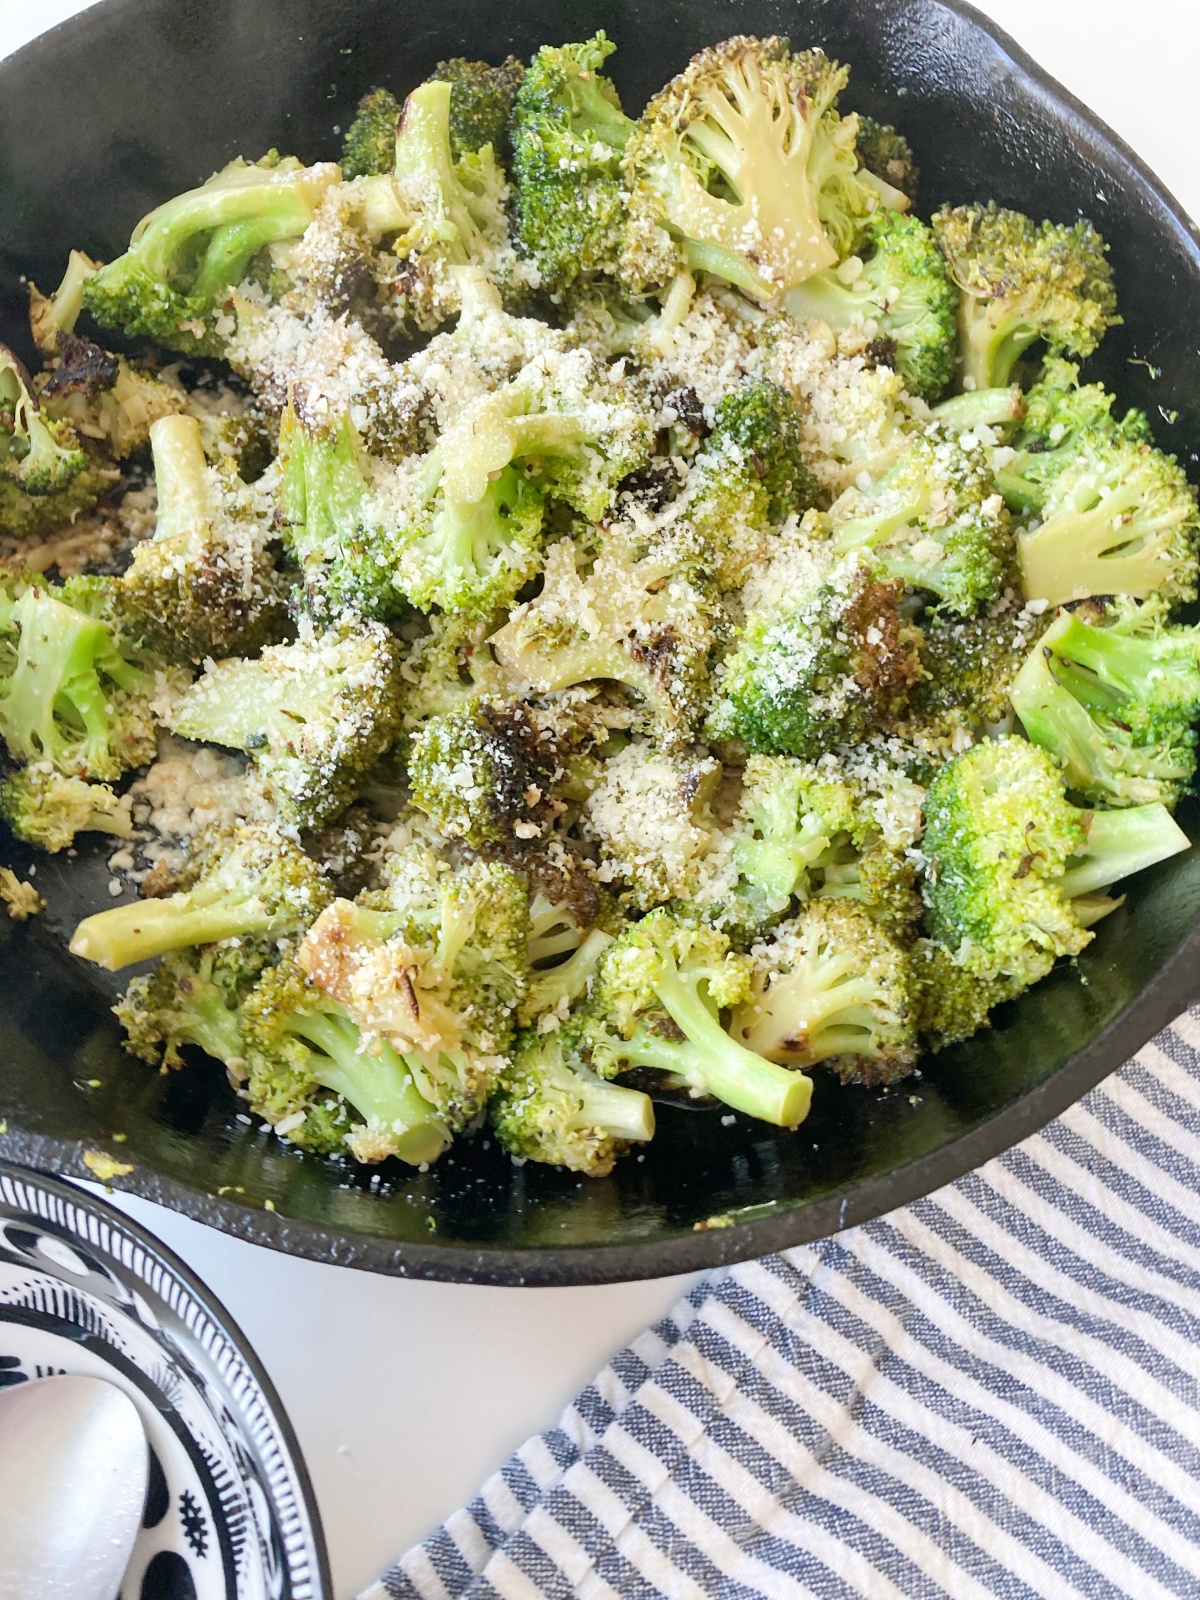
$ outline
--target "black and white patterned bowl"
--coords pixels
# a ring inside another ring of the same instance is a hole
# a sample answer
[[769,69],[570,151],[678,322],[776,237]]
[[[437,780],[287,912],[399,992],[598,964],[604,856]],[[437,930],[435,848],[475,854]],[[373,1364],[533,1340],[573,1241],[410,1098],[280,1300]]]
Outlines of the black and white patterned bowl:
[[326,1600],[331,1591],[320,1523],[301,1456],[272,1386],[224,1310],[165,1247],[117,1211],[86,1193],[27,1170],[0,1163],[0,1387],[60,1373],[96,1376],[118,1385],[136,1404],[149,1440],[151,1471],[142,1527],[118,1600]]

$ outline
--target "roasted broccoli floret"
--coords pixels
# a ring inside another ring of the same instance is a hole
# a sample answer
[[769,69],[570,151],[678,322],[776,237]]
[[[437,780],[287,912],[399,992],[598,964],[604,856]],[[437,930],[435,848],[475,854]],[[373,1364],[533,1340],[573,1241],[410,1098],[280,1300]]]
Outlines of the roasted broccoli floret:
[[[616,933],[599,926],[581,927],[570,907],[551,902],[539,891],[530,902],[528,944],[530,983],[517,1018],[524,1027],[552,1014],[556,1025],[565,1015],[571,1004],[587,992],[603,955]],[[605,919],[616,929],[620,919],[609,914]]]
[[973,747],[940,770],[926,796],[926,828],[922,847],[927,863],[925,892],[930,932],[960,964],[981,977],[1014,977],[1031,984],[1047,973],[1058,956],[1078,954],[1092,937],[1079,925],[1059,884],[1067,860],[1083,847],[1082,813],[1067,802],[1061,778],[1049,756],[1019,738],[1007,737]]
[[1061,612],[1028,656],[1010,690],[1012,704],[1029,738],[1049,753],[1062,770],[1068,789],[1089,803],[1107,806],[1143,805],[1158,800],[1172,807],[1191,780],[1196,764],[1195,720],[1200,714],[1200,628],[1165,626],[1159,608],[1151,604],[1098,628],[1073,613]]
[[155,747],[154,722],[148,706],[157,685],[154,671],[127,658],[112,626],[67,601],[72,591],[28,586],[13,600],[11,588],[0,601],[8,641],[0,657],[0,730],[11,758],[22,763],[45,763],[62,775],[107,782],[153,758]]
[[321,635],[305,623],[296,642],[268,647],[257,658],[232,658],[211,664],[171,708],[171,727],[185,737],[242,750],[252,757],[285,822],[307,829],[319,828],[366,788],[376,762],[392,743],[401,723],[400,646],[383,624],[348,618]]
[[916,198],[919,174],[910,145],[904,135],[889,124],[884,124],[866,116],[859,116],[856,149],[861,165],[891,187],[901,191],[910,201]]
[[126,839],[132,836],[131,804],[127,796],[118,796],[108,784],[86,782],[80,777],[59,775],[49,764],[39,762],[15,772],[0,788],[0,815],[17,837],[52,854],[72,845],[77,833],[91,831]]
[[861,907],[845,900],[819,900],[779,927],[769,945],[755,947],[751,994],[734,1012],[729,1031],[747,1047],[781,1064],[804,1068],[828,1061],[843,1081],[873,1085],[892,1082],[911,1073],[916,1062],[917,1034],[907,955]]
[[136,226],[128,251],[90,277],[83,286],[83,303],[100,324],[120,328],[130,337],[142,335],[187,354],[221,355],[227,336],[217,326],[228,295],[244,280],[256,256],[270,245],[300,238],[311,223],[327,190],[340,179],[339,167],[329,162],[306,168],[293,158],[272,157],[258,165],[234,160],[201,186],[161,205]]
[[82,310],[84,285],[99,269],[99,264],[81,251],[72,250],[69,254],[67,267],[58,288],[49,296],[43,294],[30,282],[30,328],[35,345],[44,356],[50,357],[57,353],[63,335],[73,333]]
[[1069,464],[1046,482],[1038,514],[1040,522],[1019,534],[1017,545],[1022,585],[1026,599],[1057,605],[1092,596],[1113,594],[1143,599],[1155,593],[1170,601],[1191,600],[1197,593],[1197,531],[1200,526],[1197,495],[1175,458],[1118,430],[1107,437],[1097,429],[1081,438]]
[[[376,1162],[393,1155],[413,1165],[434,1161],[451,1140],[445,1121],[418,1089],[411,1067],[385,1038],[363,1035],[342,1006],[311,983],[293,960],[287,959],[266,972],[243,1004],[240,1017],[246,1052],[245,1094],[252,1108],[296,1144],[325,1150],[341,1142],[359,1162]],[[331,1116],[322,1091],[330,1091],[346,1103],[357,1118]]]
[[456,159],[490,145],[498,155],[506,155],[509,135],[509,119],[526,70],[519,58],[510,56],[499,66],[463,58],[453,58],[439,63],[430,76],[434,81],[446,81],[452,86],[449,122],[452,151]]
[[1023,214],[991,204],[942,208],[933,219],[934,232],[961,294],[959,322],[963,387],[985,389],[1006,385],[1020,356],[1040,338],[1054,352],[1067,351],[1083,357],[1093,352],[1109,327],[1120,321],[1106,245],[1089,221],[1082,220],[1072,225],[1035,222]]
[[429,720],[411,739],[408,764],[413,804],[427,815],[444,837],[461,839],[473,847],[538,838],[557,812],[552,793],[559,758],[554,741],[542,735],[522,703],[475,700]]
[[627,144],[621,169],[631,193],[631,214],[622,272],[634,289],[669,282],[679,263],[715,274],[761,300],[772,300],[853,251],[865,222],[885,197],[903,209],[907,200],[860,167],[855,150],[857,118],[840,118],[833,107],[850,74],[816,49],[792,56],[785,39],[738,36],[703,51],[649,103]]
[[558,296],[579,277],[618,272],[623,245],[625,199],[619,164],[634,124],[622,111],[616,89],[600,69],[615,47],[601,32],[585,43],[543,47],[533,58],[517,93],[512,118],[514,213],[520,247],[535,261],[543,290]]
[[716,701],[710,716],[710,738],[739,738],[751,752],[780,752],[810,759],[882,726],[902,712],[912,686],[919,676],[917,631],[904,622],[897,608],[903,588],[897,581],[879,581],[869,563],[854,555],[834,565],[820,583],[790,601],[751,610],[734,649],[718,669]]
[[968,740],[1012,730],[1013,712],[1008,696],[1013,682],[1031,649],[1051,620],[1049,613],[1030,610],[1017,598],[993,604],[983,612],[963,618],[945,609],[926,613],[922,626],[921,662],[923,674],[913,693],[909,728],[942,729],[952,740],[956,729]]
[[[1080,385],[1078,365],[1051,354],[1044,362],[1041,378],[1024,399],[1018,427],[1010,432],[1006,449],[997,468],[997,486],[1014,512],[1040,515],[1051,483],[1062,471],[1075,465],[1084,447],[1122,440],[1135,446],[1152,442],[1144,413],[1131,409],[1121,421],[1112,414],[1116,399],[1099,384]],[[954,406],[969,399],[965,395],[949,403]]]
[[0,345],[0,530],[24,539],[45,536],[70,524],[81,511],[89,510],[119,476],[108,464],[89,456],[71,422],[45,412],[32,391],[28,373],[16,357],[5,347]]
[[512,1063],[502,1074],[500,1088],[488,1107],[491,1123],[502,1145],[514,1156],[560,1166],[592,1176],[605,1176],[630,1146],[653,1138],[655,1123],[652,1101],[644,1092],[606,1081],[581,1063],[557,1033],[539,1034],[528,1030],[519,1036]]
[[749,996],[752,970],[748,959],[731,954],[727,937],[709,926],[687,922],[665,910],[656,910],[626,930],[607,950],[575,1036],[599,1075],[612,1076],[638,1066],[657,1070],[686,1085],[696,1095],[711,1094],[731,1107],[778,1126],[793,1128],[805,1119],[811,1102],[812,1080],[775,1064],[736,1041],[720,1021],[721,1010],[739,1005]]
[[377,176],[392,172],[395,162],[397,132],[402,108],[399,101],[386,88],[376,87],[365,94],[359,101],[354,118],[344,135],[341,165],[343,177],[348,180],[366,176]]
[[988,1024],[990,1014],[996,1006],[1019,995],[1027,985],[1020,976],[982,977],[958,964],[943,945],[931,940],[920,940],[910,954],[910,979],[919,1035],[926,1046],[936,1052],[952,1044],[972,1037]]
[[844,330],[858,323],[874,325],[878,339],[890,341],[895,353],[889,363],[901,373],[912,392],[934,401],[945,389],[954,375],[956,356],[956,319],[959,296],[929,227],[916,218],[883,209],[870,219],[860,253],[805,280],[782,296],[785,311],[800,321],[819,319],[835,330]]
[[746,378],[731,386],[714,409],[712,430],[704,448],[710,455],[724,452],[741,458],[766,496],[766,515],[773,524],[782,524],[791,514],[800,514],[818,504],[822,493],[805,462],[798,409],[791,393],[779,385],[764,378]]
[[180,1047],[194,1045],[230,1068],[235,1082],[244,1074],[245,1045],[240,1027],[239,1008],[275,954],[253,940],[238,939],[227,945],[211,945],[169,952],[154,971],[134,978],[113,1010],[126,1032],[126,1048],[143,1061],[169,1069],[181,1066]]
[[702,714],[707,697],[709,654],[715,639],[708,600],[692,583],[654,555],[633,558],[614,541],[599,554],[589,575],[578,571],[578,552],[572,540],[562,539],[548,549],[539,598],[518,607],[490,640],[497,659],[513,681],[542,694],[597,680],[613,680],[630,688],[646,705],[638,725],[655,733],[670,749],[687,744]]
[[270,825],[243,823],[230,828],[215,828],[194,843],[177,891],[167,896],[116,906],[87,918],[77,927],[70,943],[71,952],[113,971],[172,950],[234,938],[295,933],[311,924],[332,896],[325,875],[293,841]]
[[270,550],[270,511],[240,481],[206,463],[197,419],[184,415],[166,415],[150,428],[158,496],[155,534],[135,547],[131,564],[112,591],[115,614],[127,629],[141,635],[164,659],[183,664],[210,657],[249,654],[281,636],[286,626],[286,583],[276,570]]
[[599,779],[584,808],[586,826],[602,845],[605,879],[627,884],[626,897],[637,909],[648,910],[669,901],[695,902],[707,869],[705,859],[716,842],[717,828],[708,806],[721,779],[721,765],[708,754],[668,756],[648,742],[632,741],[604,763]]
[[932,424],[914,439],[894,467],[877,484],[846,505],[833,533],[834,547],[841,552],[868,551],[886,575],[899,580],[908,587],[933,593],[950,610],[967,615],[1000,595],[1012,572],[1013,542],[1009,514],[996,487],[987,450],[970,435],[954,435]]

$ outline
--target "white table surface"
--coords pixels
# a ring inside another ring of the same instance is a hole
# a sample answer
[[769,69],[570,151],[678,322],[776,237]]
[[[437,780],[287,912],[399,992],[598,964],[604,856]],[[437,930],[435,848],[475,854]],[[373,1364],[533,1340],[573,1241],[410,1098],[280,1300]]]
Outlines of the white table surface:
[[[455,1510],[526,1436],[551,1424],[570,1397],[620,1346],[670,1306],[689,1280],[562,1290],[509,1290],[407,1282],[294,1260],[218,1234],[146,1202],[118,1195],[115,1202],[169,1244],[210,1286],[248,1335],[280,1391],[304,1450],[325,1524],[338,1600],[347,1600],[393,1557]],[[1194,215],[1200,218],[1200,166],[1195,153],[1195,85],[1200,7],[1192,0],[984,0],[983,9],[1136,148]],[[84,8],[78,0],[0,0],[0,55]]]

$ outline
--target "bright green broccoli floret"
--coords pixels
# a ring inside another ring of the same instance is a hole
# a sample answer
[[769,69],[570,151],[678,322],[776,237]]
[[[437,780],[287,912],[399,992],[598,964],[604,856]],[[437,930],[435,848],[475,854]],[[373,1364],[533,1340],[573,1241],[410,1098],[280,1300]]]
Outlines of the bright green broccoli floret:
[[398,100],[386,88],[376,87],[365,94],[360,100],[354,117],[344,137],[341,164],[343,176],[348,180],[364,176],[375,176],[390,173],[395,163],[397,132],[402,108]]
[[968,435],[953,435],[934,424],[923,431],[876,486],[862,494],[834,530],[833,543],[838,551],[868,550],[885,574],[914,589],[932,592],[951,610],[966,615],[999,596],[1011,576],[1013,542],[1008,512],[996,488],[987,450]]
[[181,1065],[180,1048],[192,1044],[237,1072],[242,1070],[245,1047],[238,1016],[240,1006],[269,962],[268,953],[253,941],[239,940],[229,944],[168,952],[154,972],[134,978],[113,1011],[126,1031],[126,1049],[151,1064],[173,1069]]
[[212,657],[252,653],[281,636],[286,626],[286,587],[268,548],[273,535],[270,519],[240,481],[206,464],[197,419],[184,415],[166,415],[150,428],[158,497],[155,533],[135,546],[132,563],[113,589],[114,612],[125,627],[141,636],[167,660],[183,664]]
[[894,365],[914,393],[934,401],[947,386],[955,373],[958,293],[929,227],[918,219],[883,209],[870,219],[860,251],[861,271],[853,272],[859,257],[822,271],[791,290],[783,297],[783,308],[798,321],[821,320],[835,330],[847,329],[858,322],[875,324],[878,336],[894,345]]
[[1197,591],[1197,531],[1200,526],[1197,495],[1175,458],[1116,430],[1108,436],[1095,428],[1078,441],[1070,462],[1047,481],[1039,510],[1040,523],[1018,536],[1018,553],[1024,597],[1057,605],[1087,597],[1113,594],[1140,599],[1156,594],[1169,601],[1193,600]]
[[933,219],[934,232],[961,293],[959,317],[960,347],[964,388],[986,389],[1006,385],[1020,356],[1040,338],[1055,352],[1067,351],[1083,357],[1093,352],[1109,327],[1120,321],[1106,245],[1087,220],[1072,224],[1036,223],[1026,215],[991,204],[943,208]]
[[326,877],[295,843],[273,827],[243,823],[231,829],[215,829],[193,846],[179,889],[168,896],[117,906],[84,919],[74,931],[70,951],[110,971],[174,950],[239,937],[295,933],[310,924],[332,897]]
[[17,837],[52,854],[72,845],[78,832],[92,831],[127,839],[133,835],[129,800],[118,796],[107,784],[87,782],[77,776],[64,776],[40,762],[15,772],[0,788],[0,815]]
[[900,191],[911,200],[915,199],[919,180],[919,172],[910,146],[906,138],[893,127],[866,116],[859,116],[856,149],[859,160],[863,167],[890,186]]
[[1100,628],[1071,613],[1061,612],[1025,661],[1011,688],[1012,704],[1029,738],[1048,752],[1061,768],[1068,788],[1088,802],[1108,806],[1143,805],[1156,800],[1172,807],[1191,779],[1196,765],[1195,719],[1200,715],[1200,628],[1165,626],[1156,606],[1150,619],[1136,612]]
[[1013,978],[1030,985],[1046,974],[1058,956],[1078,954],[1092,938],[1079,924],[1061,885],[1067,861],[1081,851],[1086,839],[1085,814],[1067,802],[1061,777],[1048,754],[1019,738],[1006,737],[974,746],[938,771],[926,795],[926,825],[922,848],[927,863],[925,892],[930,932],[962,967],[982,978]]
[[731,954],[727,937],[714,929],[684,921],[665,910],[656,910],[621,934],[605,953],[590,999],[579,1020],[578,1039],[598,1073],[606,1077],[638,1066],[658,1070],[687,1085],[696,1094],[708,1093],[736,1109],[778,1126],[794,1128],[807,1116],[812,1093],[812,1080],[774,1064],[737,1042],[721,1024],[720,1010],[739,1005],[750,994],[751,968],[748,959]]
[[668,282],[680,263],[715,274],[761,300],[772,300],[852,252],[869,217],[885,199],[903,209],[908,201],[860,167],[855,150],[857,118],[841,119],[833,107],[850,74],[816,50],[792,55],[785,39],[738,36],[700,52],[648,105],[627,144],[621,169],[631,193],[631,215],[622,274],[634,289]]
[[591,1176],[604,1177],[630,1145],[652,1139],[655,1125],[652,1101],[645,1093],[606,1081],[585,1067],[564,1045],[558,1033],[540,1034],[528,1031],[519,1036],[512,1064],[503,1074],[501,1086],[488,1108],[492,1125],[502,1145],[515,1157],[556,1165]]
[[615,47],[602,32],[585,43],[543,48],[534,56],[516,97],[512,118],[514,211],[520,247],[536,262],[543,290],[557,296],[579,277],[618,272],[623,242],[625,199],[620,173],[620,160],[634,124],[622,111],[616,90],[600,69]]
[[[329,1125],[357,1160],[370,1163],[394,1156],[415,1165],[435,1160],[451,1140],[445,1122],[416,1086],[411,1068],[387,1040],[363,1035],[340,1004],[311,984],[292,960],[287,959],[265,973],[245,1002],[239,1015],[246,1048],[246,1094],[252,1109],[298,1144],[329,1148]],[[322,1103],[327,1090],[344,1100],[360,1120],[349,1119],[344,1131]]]
[[903,623],[897,610],[902,586],[878,580],[868,563],[853,555],[834,566],[819,585],[789,601],[751,611],[734,649],[719,669],[716,702],[710,717],[710,736],[717,739],[738,738],[753,752],[780,752],[810,759],[887,724],[902,711],[918,674],[916,630]]
[[70,421],[49,415],[33,395],[27,371],[5,346],[0,346],[0,530],[22,538],[42,537],[70,524],[79,512],[88,510],[117,481],[117,472],[87,453]]
[[711,610],[702,591],[652,554],[639,559],[620,549],[615,539],[606,545],[586,576],[578,570],[578,553],[572,541],[564,538],[548,547],[540,596],[515,610],[489,643],[512,680],[542,695],[583,683],[608,679],[627,685],[645,705],[636,726],[652,731],[670,750],[688,744],[709,700],[708,658],[715,642]]
[[3,598],[4,630],[9,636],[0,657],[0,730],[12,759],[25,763],[45,763],[63,775],[110,782],[132,768],[152,760],[155,752],[154,722],[148,706],[157,686],[154,671],[127,658],[114,628],[70,602],[72,590],[28,587],[13,601],[11,589]]
[[172,707],[171,727],[185,737],[242,750],[251,755],[284,820],[301,828],[318,829],[366,788],[376,762],[393,741],[400,724],[402,696],[399,645],[384,625],[347,618],[322,635],[306,625],[296,642],[269,647],[256,658],[232,658],[212,664]]
[[243,281],[255,257],[269,245],[300,238],[309,227],[327,190],[339,177],[339,168],[327,162],[307,169],[292,157],[256,164],[233,161],[201,186],[163,204],[137,224],[128,251],[90,277],[83,287],[84,305],[102,325],[121,328],[129,337],[144,335],[189,354],[220,355],[226,342],[213,320],[231,291]]
[[463,58],[453,58],[439,63],[430,76],[432,80],[448,82],[451,86],[449,125],[452,151],[456,160],[490,145],[498,155],[506,152],[509,118],[526,70],[519,58],[510,56],[499,66]]
[[780,1064],[805,1068],[828,1061],[843,1081],[874,1085],[893,1082],[911,1073],[916,1062],[917,1034],[907,955],[861,907],[845,900],[819,900],[777,929],[770,944],[755,949],[751,995],[733,1012],[731,1034],[751,1049]]

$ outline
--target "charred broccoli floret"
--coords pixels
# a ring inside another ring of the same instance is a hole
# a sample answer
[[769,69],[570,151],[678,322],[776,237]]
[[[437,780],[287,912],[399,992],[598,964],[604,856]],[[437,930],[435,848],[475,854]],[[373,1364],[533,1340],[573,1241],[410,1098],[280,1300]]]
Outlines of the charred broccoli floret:
[[587,42],[559,47],[544,46],[533,58],[515,98],[512,125],[515,224],[521,248],[536,264],[543,290],[558,296],[579,277],[618,272],[623,244],[625,197],[620,174],[621,157],[635,124],[622,111],[616,89],[600,69],[615,47],[601,32]]
[[837,331],[859,324],[873,324],[878,338],[892,343],[895,357],[889,362],[902,374],[911,392],[935,401],[950,383],[955,371],[958,294],[929,226],[914,217],[882,209],[869,220],[860,253],[805,280],[782,296],[784,309],[801,322],[818,319]]
[[426,722],[411,740],[408,765],[413,804],[427,816],[445,837],[461,839],[473,847],[538,837],[556,812],[552,794],[558,761],[554,741],[542,737],[524,705],[476,699]]
[[[365,1035],[338,1002],[313,985],[294,961],[288,958],[264,974],[241,1007],[240,1022],[245,1043],[246,1095],[252,1108],[293,1142],[324,1150],[343,1142],[357,1161],[376,1162],[393,1155],[413,1165],[436,1160],[451,1139],[444,1120],[418,1089],[410,1066],[386,1039]],[[331,1116],[322,1090],[340,1097],[355,1116]]]
[[626,930],[606,951],[587,1006],[580,1015],[577,1038],[598,1074],[609,1077],[638,1066],[661,1071],[699,1095],[710,1094],[737,1110],[779,1126],[794,1128],[807,1116],[812,1092],[811,1079],[775,1064],[736,1041],[720,1021],[721,1010],[741,1004],[749,995],[752,970],[748,959],[731,954],[727,937],[706,925],[689,923],[665,910],[656,910]]
[[627,144],[622,169],[631,194],[631,214],[622,275],[636,288],[669,282],[681,260],[691,269],[708,271],[761,300],[772,300],[853,251],[864,224],[885,195],[902,209],[907,200],[860,167],[855,150],[857,118],[841,118],[833,107],[850,74],[816,50],[793,55],[784,39],[738,36],[703,51],[649,103]]
[[80,512],[90,509],[107,489],[114,485],[119,474],[105,463],[88,454],[70,421],[50,415],[34,395],[26,369],[6,347],[0,345],[0,530],[25,539],[47,535],[71,523]]
[[232,161],[200,187],[166,202],[138,223],[127,252],[99,270],[83,286],[83,304],[102,325],[120,328],[130,337],[142,335],[187,354],[220,355],[226,342],[216,323],[229,294],[242,282],[256,256],[270,245],[300,238],[313,220],[326,191],[340,179],[339,167],[329,162],[306,168],[293,158],[270,158],[260,164]]
[[919,181],[919,171],[907,139],[893,127],[866,116],[859,116],[856,149],[861,165],[891,187],[900,191],[911,200],[915,199]]
[[308,926],[332,897],[326,878],[299,846],[272,826],[244,823],[231,828],[215,828],[194,844],[178,890],[168,896],[117,906],[86,918],[75,931],[70,944],[71,952],[111,971],[173,950],[230,939],[294,933]]
[[934,232],[961,294],[959,318],[960,352],[964,388],[987,389],[1007,384],[1022,353],[1040,339],[1054,352],[1067,351],[1083,357],[1093,352],[1109,327],[1120,321],[1106,245],[1089,221],[1072,224],[1036,223],[1023,214],[991,204],[943,208],[933,219]]
[[116,615],[129,630],[141,635],[165,659],[182,664],[213,657],[252,653],[283,634],[286,624],[286,586],[270,554],[270,512],[244,484],[206,463],[197,419],[184,415],[166,415],[150,428],[158,496],[155,534],[135,547],[131,564],[112,591]]
[[919,672],[917,631],[904,622],[897,608],[903,588],[898,582],[879,581],[868,563],[854,555],[834,565],[822,582],[790,601],[750,611],[735,648],[717,672],[717,700],[710,716],[709,735],[718,739],[739,738],[752,752],[781,752],[810,759],[879,727],[902,711]]
[[377,87],[367,92],[360,100],[353,119],[344,136],[341,164],[343,178],[350,180],[365,176],[377,176],[392,172],[395,162],[397,132],[402,108],[399,101],[385,88]]
[[917,1034],[907,955],[861,907],[844,900],[819,900],[777,930],[770,944],[755,948],[751,994],[734,1012],[730,1032],[749,1048],[781,1064],[804,1068],[828,1061],[843,1081],[873,1085],[896,1081],[912,1072],[917,1056]]
[[1013,542],[1009,514],[996,488],[988,451],[970,435],[955,435],[934,424],[921,432],[881,481],[846,505],[833,533],[834,547],[841,552],[868,551],[885,573],[910,588],[931,592],[950,610],[966,615],[999,596],[1012,572]]
[[490,642],[498,660],[513,681],[543,695],[581,683],[609,679],[628,686],[646,706],[639,723],[673,749],[687,743],[703,712],[708,685],[707,660],[715,638],[707,598],[688,580],[652,554],[638,559],[617,546],[603,549],[587,575],[580,573],[575,543],[565,538],[550,546],[546,559],[542,590],[538,598],[517,608]]
[[1143,805],[1158,800],[1172,807],[1191,780],[1196,764],[1195,720],[1200,714],[1200,628],[1167,626],[1153,604],[1098,627],[1069,612],[1061,612],[1027,658],[1010,689],[1012,704],[1029,738],[1048,752],[1060,767],[1068,788],[1089,803],[1107,806]]
[[268,647],[257,658],[233,658],[209,664],[199,679],[173,705],[170,725],[182,736],[241,750],[252,757],[285,822],[315,830],[339,812],[366,787],[375,764],[393,741],[401,721],[400,647],[384,625],[347,618],[321,635],[305,624],[296,642]]
[[0,788],[0,815],[17,837],[52,854],[72,845],[77,833],[91,831],[128,839],[133,835],[129,797],[118,796],[108,784],[87,782],[80,777],[60,775],[48,764],[38,762],[11,775]]
[[980,613],[963,618],[945,609],[927,613],[922,624],[921,664],[924,672],[912,695],[912,726],[943,729],[952,739],[956,729],[972,742],[978,737],[1011,730],[1013,715],[1008,693],[1031,648],[1049,624],[1050,614],[1031,611],[1016,598],[997,603]]
[[509,135],[509,119],[526,70],[519,58],[510,56],[498,66],[463,58],[453,58],[439,63],[430,76],[432,80],[448,82],[452,87],[449,122],[452,151],[456,159],[490,145],[498,155],[506,154]]
[[652,1101],[645,1093],[607,1081],[588,1069],[564,1044],[559,1033],[538,1034],[529,1030],[519,1036],[511,1065],[502,1075],[500,1087],[489,1108],[492,1125],[502,1145],[515,1157],[557,1165],[592,1176],[605,1176],[631,1145],[652,1139],[655,1125]]

